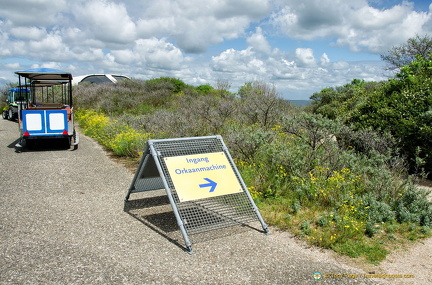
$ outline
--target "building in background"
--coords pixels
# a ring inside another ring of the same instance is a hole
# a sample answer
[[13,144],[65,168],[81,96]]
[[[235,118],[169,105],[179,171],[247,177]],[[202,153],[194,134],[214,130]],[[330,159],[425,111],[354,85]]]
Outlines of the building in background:
[[106,74],[91,74],[89,75],[77,76],[73,78],[73,85],[74,85],[86,82],[98,84],[105,83],[112,83],[116,84],[118,82],[122,80],[129,80],[130,78],[126,76],[122,75]]

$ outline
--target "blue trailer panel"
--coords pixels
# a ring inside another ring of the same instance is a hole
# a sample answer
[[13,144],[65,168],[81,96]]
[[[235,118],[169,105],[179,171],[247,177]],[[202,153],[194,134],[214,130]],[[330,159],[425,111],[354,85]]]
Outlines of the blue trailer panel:
[[22,110],[22,121],[23,127],[22,131],[24,136],[28,136],[35,135],[39,136],[54,135],[65,135],[69,134],[68,125],[68,117],[67,110]]

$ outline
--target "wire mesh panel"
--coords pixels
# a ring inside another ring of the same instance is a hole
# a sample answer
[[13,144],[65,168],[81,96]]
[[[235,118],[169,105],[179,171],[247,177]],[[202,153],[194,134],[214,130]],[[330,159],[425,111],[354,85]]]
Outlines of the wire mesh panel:
[[[163,185],[170,200],[175,215],[188,249],[191,250],[191,244],[189,240],[189,235],[220,229],[236,225],[249,223],[255,221],[260,221],[264,231],[268,230],[239,173],[220,135],[219,136],[185,138],[161,140],[149,140],[138,170],[135,176],[126,200],[129,198],[130,193],[152,190]],[[189,168],[189,164],[194,165],[205,160],[206,167],[195,167]],[[212,181],[209,177],[218,171],[218,177]],[[199,192],[199,196],[184,188],[193,188],[192,191]],[[212,164],[210,160],[218,162]],[[186,168],[181,164],[186,163]]]
[[135,175],[125,200],[128,201],[129,197],[131,193],[136,193],[146,191],[156,190],[164,188],[163,180],[159,173],[153,157],[150,152],[149,144],[147,145],[139,164],[138,169]]
[[239,193],[193,201],[180,203],[178,206],[179,211],[185,225],[186,230],[190,234],[200,233],[205,231],[214,230],[239,224],[245,224],[257,220],[257,216],[251,203],[243,193]]

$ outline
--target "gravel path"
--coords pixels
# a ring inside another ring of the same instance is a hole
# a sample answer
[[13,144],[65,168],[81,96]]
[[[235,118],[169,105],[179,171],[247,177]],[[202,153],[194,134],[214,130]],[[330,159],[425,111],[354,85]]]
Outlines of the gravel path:
[[[100,146],[83,134],[77,151],[58,149],[53,145],[32,151],[15,152],[13,147],[18,134],[17,123],[0,119],[0,241],[0,284],[319,284],[380,284],[386,281],[382,278],[365,278],[363,270],[343,263],[330,252],[308,247],[285,232],[279,232],[271,228],[271,235],[266,235],[255,229],[247,227],[229,228],[221,232],[211,232],[193,241],[194,254],[190,255],[183,248],[183,241],[176,225],[163,191],[132,194],[130,204],[125,205],[123,200],[134,175],[123,166],[110,159]],[[320,272],[323,277],[318,281],[313,278],[313,272]],[[342,274],[359,274],[350,278]],[[390,273],[405,273],[398,270]],[[144,202],[153,201],[153,205]]]

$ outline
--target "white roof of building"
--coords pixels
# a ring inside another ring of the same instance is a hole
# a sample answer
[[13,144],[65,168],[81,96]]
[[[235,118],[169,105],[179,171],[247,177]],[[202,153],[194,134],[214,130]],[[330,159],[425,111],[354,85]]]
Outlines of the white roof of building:
[[118,80],[125,79],[130,79],[130,78],[124,75],[108,74],[89,74],[87,75],[77,76],[73,78],[72,84],[74,85],[78,84],[82,82],[101,83],[117,83]]

